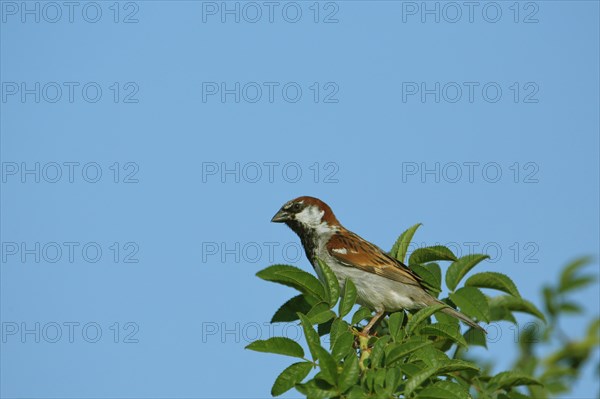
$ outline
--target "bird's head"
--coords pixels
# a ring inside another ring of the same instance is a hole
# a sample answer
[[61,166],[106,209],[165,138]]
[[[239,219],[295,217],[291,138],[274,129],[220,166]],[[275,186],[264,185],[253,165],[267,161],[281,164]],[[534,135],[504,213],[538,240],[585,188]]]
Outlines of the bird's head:
[[301,228],[305,230],[319,230],[323,228],[331,229],[340,225],[339,222],[328,205],[316,197],[302,196],[285,203],[277,213],[272,217],[271,222],[281,223],[285,223],[294,230]]

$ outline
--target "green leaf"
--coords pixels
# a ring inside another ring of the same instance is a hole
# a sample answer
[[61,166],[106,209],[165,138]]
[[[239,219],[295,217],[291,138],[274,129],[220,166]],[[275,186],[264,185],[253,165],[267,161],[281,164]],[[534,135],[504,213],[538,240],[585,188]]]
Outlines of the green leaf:
[[[531,399],[533,396],[534,398],[541,397],[546,397],[541,395],[543,394],[537,394],[534,392],[531,393],[532,396],[526,395],[521,393],[514,390],[513,390],[509,392],[508,397],[510,399]],[[568,392],[568,389],[563,390]],[[500,399],[499,397],[496,399]]]
[[463,335],[469,346],[482,346],[487,348],[487,341],[486,336],[484,332],[478,329],[470,327]]
[[552,316],[556,314],[557,309],[556,302],[557,294],[553,288],[548,286],[543,286],[542,292],[544,299],[544,303],[546,311]]
[[434,246],[419,248],[412,252],[411,256],[409,258],[409,265],[417,264],[421,264],[434,261],[456,261],[457,259],[450,249],[444,246],[440,245]]
[[[330,334],[331,329],[333,322],[336,319],[334,318],[327,321],[323,323],[317,325],[317,331],[319,336],[322,336]],[[334,316],[335,317],[335,313],[331,312]]]
[[567,313],[571,313],[578,314],[583,312],[583,311],[582,307],[578,304],[573,302],[563,302],[558,305],[559,312],[560,311]]
[[560,281],[559,286],[563,286],[567,284],[582,267],[589,265],[592,261],[592,257],[581,257],[576,259],[567,265],[563,270],[560,277]]
[[317,261],[322,273],[323,277],[325,280],[325,289],[330,307],[334,307],[337,302],[340,295],[340,287],[337,278],[329,266],[322,260],[317,258]]
[[354,386],[348,391],[346,395],[346,399],[364,399],[368,397],[369,393],[365,388],[359,385],[355,385],[357,386]]
[[438,373],[437,368],[433,367],[427,367],[422,370],[418,372],[408,379],[405,385],[404,393],[405,397],[409,397],[415,390],[417,388],[423,384],[426,380],[432,377]]
[[384,350],[391,338],[388,334],[387,336],[383,336],[376,341],[371,351],[371,354],[369,358],[371,363],[371,367],[374,368],[380,367],[380,364],[384,354]]
[[437,367],[442,365],[449,360],[448,356],[443,352],[431,345],[424,347],[413,353],[409,361],[414,362],[415,360],[419,360],[423,362],[428,367]]
[[417,229],[423,224],[417,223],[402,233],[396,241],[393,246],[391,252],[390,250],[390,255],[401,262],[405,263],[405,259],[408,248]]
[[398,311],[393,313],[389,317],[388,322],[389,334],[396,340],[401,339],[402,335],[401,329],[404,319],[405,314],[404,311]]
[[401,368],[395,367],[391,368],[388,368],[386,372],[386,377],[385,384],[391,392],[394,392],[398,386],[399,383],[401,378],[402,373],[400,369]]
[[410,377],[414,376],[423,370],[427,367],[425,364],[421,363],[403,363],[398,366],[401,370],[406,376],[406,377]]
[[308,313],[312,307],[313,304],[309,303],[306,296],[301,294],[292,298],[283,304],[276,312],[271,319],[271,323],[282,322],[288,322],[298,320],[297,312]]
[[337,338],[333,346],[332,351],[332,355],[335,360],[339,361],[345,357],[349,354],[355,352],[355,349],[353,348],[354,340],[354,335],[348,331],[345,331]]
[[412,337],[407,341],[403,343],[399,344],[394,344],[389,347],[392,349],[386,350],[386,366],[392,365],[396,362],[404,358],[410,354],[428,345],[432,345],[432,341],[427,340],[420,336]]
[[475,364],[471,362],[459,359],[453,359],[449,360],[438,368],[438,373],[443,374],[448,374],[453,373],[457,371],[469,370],[474,371],[479,371],[479,367]]
[[406,334],[408,335],[422,322],[427,319],[436,312],[448,306],[444,304],[437,304],[430,306],[426,307],[420,310],[411,317],[408,321],[406,325]]
[[436,336],[450,339],[464,347],[467,347],[467,343],[463,337],[460,332],[460,328],[457,324],[435,323],[436,324],[426,325],[419,330],[420,335]]
[[[521,353],[525,353],[529,354],[533,352],[532,345],[541,342],[541,331],[540,333],[541,326],[533,322],[528,322],[520,329],[520,333],[518,337],[518,344],[521,350]],[[537,359],[531,358],[531,362],[537,362]],[[532,365],[532,370],[534,366],[536,365]]]
[[531,385],[542,385],[539,381],[529,376],[516,372],[510,371],[506,371],[498,374],[491,378],[488,384],[495,389],[509,389],[514,386]]
[[298,384],[294,387],[301,393],[304,394],[307,398],[314,399],[323,399],[335,397],[337,394],[336,390],[332,387],[326,382],[318,379],[313,379],[303,384]]
[[317,357],[319,361],[319,365],[321,372],[321,377],[330,384],[337,387],[337,363],[329,353],[319,345],[316,350]]
[[462,257],[451,264],[446,273],[446,284],[451,291],[454,291],[461,279],[474,267],[479,263],[485,259],[490,257],[488,255],[476,254],[471,254]]
[[352,318],[351,324],[353,325],[357,324],[363,320],[370,318],[371,318],[372,312],[370,309],[361,306],[354,314]]
[[346,278],[342,292],[340,301],[339,306],[339,318],[343,317],[349,313],[352,309],[356,301],[357,295],[357,291],[355,286],[351,279]]
[[385,388],[383,387],[385,383],[385,370],[383,369],[378,369],[376,370],[375,371],[375,379],[374,377],[375,393],[378,395],[383,395],[385,391]]
[[299,313],[298,315],[302,325],[304,334],[313,360],[316,360],[317,356],[317,350],[320,346],[320,340],[317,332],[315,331],[309,318],[303,314]]
[[[310,318],[310,314],[318,314],[323,312],[329,310],[329,307],[327,302],[320,302],[311,307],[311,308],[308,313],[305,314]],[[313,323],[311,324],[315,324],[317,323]]]
[[467,390],[462,386],[456,383],[448,381],[438,381],[433,384],[426,387],[418,393],[418,399],[469,399],[472,397]]
[[306,315],[310,320],[312,324],[320,324],[324,323],[329,320],[333,319],[335,317],[335,313],[329,309],[329,306],[327,302],[320,302],[313,307]]
[[514,282],[507,276],[501,273],[495,272],[484,272],[482,273],[475,274],[465,281],[465,286],[469,286],[494,289],[502,291],[517,297],[521,296]]
[[436,321],[440,323],[453,324],[460,325],[459,320],[455,317],[448,314],[441,312],[435,313],[435,317]]
[[254,351],[271,353],[284,355],[301,358],[304,358],[304,352],[301,346],[297,342],[285,337],[273,337],[266,340],[258,340],[253,342],[246,346],[246,349],[254,350]]
[[[594,318],[590,323],[587,330],[587,334],[588,338],[597,338],[600,334],[600,318]],[[599,366],[599,372],[600,370],[600,363]]]
[[446,374],[464,370],[470,370],[479,371],[478,367],[472,363],[462,360],[455,359],[449,360],[438,366],[428,366],[413,374],[408,380],[405,386],[405,395],[408,396],[418,387],[422,385],[424,381],[437,374]]
[[362,378],[363,384],[367,389],[367,390],[371,392],[374,391],[374,384],[375,370],[368,369],[364,371],[364,374]]
[[286,392],[304,379],[309,373],[312,368],[312,363],[308,362],[299,362],[293,364],[285,369],[277,378],[271,390],[272,396],[278,396]]
[[360,372],[358,360],[357,355],[352,354],[345,358],[344,365],[339,377],[339,381],[338,386],[340,392],[344,392],[352,387],[357,384]]
[[537,308],[537,307],[530,302],[522,298],[518,298],[511,296],[507,295],[495,296],[497,297],[490,298],[490,306],[501,306],[511,311],[516,311],[521,312],[528,313],[535,316],[539,318],[545,322],[546,320],[544,315]]
[[334,312],[330,310],[327,310],[322,312],[313,314],[307,315],[311,321],[312,324],[317,325],[322,325],[336,317]]
[[563,293],[581,288],[586,286],[596,281],[596,276],[592,275],[584,275],[586,276],[575,277],[571,279],[561,283],[558,289],[558,293]]
[[287,265],[273,265],[258,272],[256,275],[263,280],[279,283],[294,288],[307,295],[310,295],[321,300],[329,301],[323,286],[316,277],[296,267]]
[[490,313],[488,301],[486,297],[478,288],[472,287],[464,287],[449,295],[449,296],[453,303],[457,305],[462,313],[464,313],[468,316],[477,318],[477,320],[485,321],[489,323],[490,317]]
[[431,262],[433,263],[428,263],[421,266],[425,268],[432,274],[433,278],[432,281],[436,283],[436,288],[441,290],[442,274],[439,264],[435,263]]
[[330,349],[333,347],[339,337],[345,332],[349,332],[349,327],[348,323],[340,318],[336,318],[332,323],[330,332],[329,336],[330,340]]
[[517,322],[514,316],[510,310],[503,305],[495,302],[493,298],[489,298],[488,300],[490,311],[490,321],[499,321],[504,320],[512,323],[517,325]]
[[420,277],[421,277],[426,285],[426,288],[430,288],[433,292],[441,292],[441,270],[438,264],[434,263],[429,263],[424,265],[418,264],[412,264],[410,268]]

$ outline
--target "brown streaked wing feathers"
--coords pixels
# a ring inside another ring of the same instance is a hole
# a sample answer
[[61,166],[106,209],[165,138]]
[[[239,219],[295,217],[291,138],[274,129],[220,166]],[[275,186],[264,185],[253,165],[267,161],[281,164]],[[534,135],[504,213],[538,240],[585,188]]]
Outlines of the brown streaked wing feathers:
[[[376,246],[364,240],[352,232],[345,230],[343,234],[337,233],[331,237],[327,245],[327,250],[330,255],[341,263],[350,267],[354,267],[401,283],[423,287],[421,283],[422,279],[412,271],[404,264],[388,255]],[[333,249],[345,249],[347,253],[341,253]]]

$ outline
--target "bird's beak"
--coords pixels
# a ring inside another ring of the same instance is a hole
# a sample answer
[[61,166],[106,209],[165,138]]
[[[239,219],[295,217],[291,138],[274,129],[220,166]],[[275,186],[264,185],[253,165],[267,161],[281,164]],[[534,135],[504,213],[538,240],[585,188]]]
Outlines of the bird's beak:
[[271,222],[278,223],[282,223],[287,221],[291,219],[290,216],[290,214],[282,210],[279,210],[273,217],[271,220]]

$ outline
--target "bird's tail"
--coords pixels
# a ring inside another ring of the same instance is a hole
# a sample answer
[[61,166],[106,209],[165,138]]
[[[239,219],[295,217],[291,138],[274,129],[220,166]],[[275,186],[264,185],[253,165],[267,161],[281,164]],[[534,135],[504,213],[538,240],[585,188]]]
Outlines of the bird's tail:
[[[446,307],[439,310],[442,312],[448,315],[455,317],[472,327],[480,330],[487,334],[487,333],[484,328],[483,328],[468,317],[462,313],[450,307]],[[444,303],[440,301],[439,301],[439,303]]]

